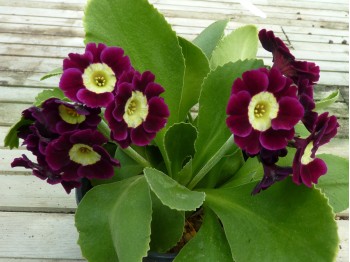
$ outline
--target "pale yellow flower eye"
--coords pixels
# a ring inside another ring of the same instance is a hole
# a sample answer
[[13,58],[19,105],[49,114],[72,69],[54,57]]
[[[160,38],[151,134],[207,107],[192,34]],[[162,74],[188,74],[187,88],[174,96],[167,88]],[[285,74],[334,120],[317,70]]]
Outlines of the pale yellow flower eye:
[[145,120],[148,114],[148,108],[147,97],[143,95],[143,93],[139,91],[134,91],[131,96],[128,100],[125,105],[125,112],[123,116],[123,118],[127,125],[131,128],[135,128],[142,124]]
[[66,122],[70,124],[79,124],[85,121],[86,117],[83,115],[78,114],[75,109],[70,108],[61,104],[62,105],[59,105],[58,109],[60,117]]
[[254,129],[262,132],[265,131],[271,127],[271,120],[277,117],[279,108],[278,102],[273,94],[269,92],[262,92],[253,96],[249,104],[248,109],[248,117],[250,123]]
[[117,79],[113,71],[107,64],[101,63],[94,63],[87,67],[84,71],[83,78],[83,82],[86,88],[90,91],[96,93],[100,94],[98,93],[112,92],[114,89]]
[[101,159],[101,156],[93,150],[93,148],[87,145],[83,144],[74,144],[72,148],[69,151],[69,156],[71,160],[75,162],[84,166],[89,165],[95,164],[97,162]]

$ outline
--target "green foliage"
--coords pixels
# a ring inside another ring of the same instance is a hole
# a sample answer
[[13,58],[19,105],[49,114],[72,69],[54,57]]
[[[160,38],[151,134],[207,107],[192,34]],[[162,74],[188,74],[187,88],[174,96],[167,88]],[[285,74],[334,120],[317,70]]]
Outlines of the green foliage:
[[226,262],[233,262],[231,252],[221,224],[215,214],[208,208],[204,212],[204,220],[202,225],[200,229],[193,239],[190,240],[179,253],[173,262],[191,261],[192,262],[211,262],[215,261]]
[[328,205],[328,201],[319,190],[312,189],[302,186],[298,186],[292,183],[290,178],[277,184],[255,196],[249,195],[256,183],[250,183],[239,187],[214,189],[205,190],[206,194],[206,203],[217,215],[221,221],[235,261],[282,261],[286,262],[293,261],[333,261],[338,248],[337,227],[332,210]]
[[43,76],[43,77],[39,80],[42,81],[46,79],[50,78],[54,76],[60,75],[64,72],[63,71],[62,67],[61,67],[54,69],[48,73]]
[[181,211],[189,211],[194,210],[203,204],[205,197],[205,193],[201,192],[192,191],[183,186],[179,184],[174,180],[160,171],[152,168],[144,168],[144,174],[146,179],[151,189],[155,194],[159,198],[163,204],[173,209]]
[[146,256],[149,249],[149,245],[151,232],[152,206],[149,188],[143,176],[134,177],[118,182],[96,186],[86,194],[80,203],[76,212],[75,219],[75,224],[79,233],[79,238],[78,243],[81,248],[83,256],[90,261],[141,261],[142,257]]
[[44,90],[38,94],[35,98],[34,106],[38,106],[37,107],[41,106],[42,103],[48,99],[53,98],[57,98],[61,100],[68,101],[69,101],[69,99],[65,97],[65,96],[62,90],[58,88],[54,88],[52,89]]
[[260,60],[247,60],[243,61],[238,61],[234,63],[229,63],[210,72],[203,84],[202,90],[199,101],[199,108],[197,124],[198,133],[198,137],[195,143],[196,154],[193,160],[193,168],[194,174],[198,172],[202,165],[208,162],[223,145],[227,141],[231,134],[226,125],[226,109],[232,86],[233,83],[236,78],[241,77],[242,73],[248,70],[262,67],[264,63]]
[[165,135],[165,145],[166,151],[168,156],[171,161],[171,174],[174,175],[176,174],[183,168],[184,160],[189,157],[193,157],[195,151],[194,148],[194,143],[197,137],[197,132],[195,127],[188,123],[179,123],[170,127],[167,131]]
[[349,207],[349,177],[348,173],[349,169],[349,160],[344,158],[333,155],[326,154],[322,154],[317,156],[319,158],[325,161],[327,165],[328,169],[327,174],[320,177],[317,185],[314,185],[318,188],[327,196],[329,200],[329,204],[333,207],[334,212],[339,212],[343,211]]
[[152,201],[152,221],[151,225],[152,229],[150,247],[151,245],[151,250],[162,253],[167,251],[174,246],[175,246],[182,236],[185,223],[185,215],[183,211],[179,211],[171,209],[161,203],[161,202],[155,194],[151,193]]
[[215,49],[218,44],[218,42],[222,39],[224,35],[224,31],[229,21],[228,19],[224,20],[220,20],[215,22],[203,30],[193,41],[193,43],[199,47],[200,47],[207,57],[209,59],[211,58],[213,50]]
[[234,62],[238,60],[252,59],[256,58],[258,47],[258,35],[257,28],[252,25],[248,25],[236,29],[227,36],[220,41],[215,49],[212,54],[210,62],[210,68],[214,69],[219,66],[221,66],[229,62]]
[[[85,43],[93,42],[98,43],[104,43],[109,46],[119,46],[125,50],[125,54],[129,56],[134,67],[141,72],[149,70],[156,76],[156,82],[160,83],[166,90],[163,95],[171,113],[168,122],[170,125],[175,122],[179,122],[179,115],[185,67],[184,59],[175,33],[162,15],[150,4],[145,0],[100,0],[98,1],[89,1],[85,9],[84,26],[86,34],[85,39]],[[159,138],[158,142],[163,140]]]
[[338,90],[333,92],[330,95],[323,99],[317,102],[316,103],[315,111],[320,111],[326,108],[331,105],[338,100],[338,99],[340,95],[340,91]]
[[11,149],[20,147],[19,146],[19,140],[18,135],[19,129],[24,127],[28,126],[34,122],[31,120],[25,119],[22,117],[19,121],[12,126],[10,128],[4,140],[4,145],[5,147],[9,147]]

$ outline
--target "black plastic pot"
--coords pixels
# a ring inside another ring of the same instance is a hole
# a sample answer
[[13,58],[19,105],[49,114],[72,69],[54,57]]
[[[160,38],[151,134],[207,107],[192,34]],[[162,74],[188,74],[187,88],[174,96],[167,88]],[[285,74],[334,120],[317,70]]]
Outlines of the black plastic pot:
[[[177,254],[175,253],[165,253],[163,254],[155,252],[149,251],[147,257],[144,257],[142,262],[172,262],[175,258]],[[92,186],[89,180],[85,178],[84,177],[81,181],[82,185],[80,188],[76,188],[75,192],[76,200],[77,204],[79,204],[82,199],[87,192],[92,188]]]

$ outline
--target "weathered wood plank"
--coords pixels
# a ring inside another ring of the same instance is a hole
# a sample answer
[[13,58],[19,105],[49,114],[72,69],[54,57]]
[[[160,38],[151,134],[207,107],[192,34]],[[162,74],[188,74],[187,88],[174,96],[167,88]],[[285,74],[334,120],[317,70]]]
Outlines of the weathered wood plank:
[[[58,259],[82,259],[80,250],[76,242],[78,238],[78,234],[74,226],[74,216],[70,214],[31,213],[7,212],[0,212],[0,256],[4,258],[19,258]],[[339,251],[337,262],[343,262],[348,253],[348,227],[349,221],[345,220],[338,220],[339,235],[341,240],[341,248]]]
[[76,204],[74,190],[68,195],[60,184],[54,185],[49,184],[32,175],[4,175],[0,174],[0,211],[9,211],[32,212],[49,212],[70,213],[75,212]]
[[74,214],[28,213],[6,212],[0,212],[0,257],[7,258],[19,258],[62,259],[82,259],[80,250],[76,242],[78,238],[78,234],[74,226]]

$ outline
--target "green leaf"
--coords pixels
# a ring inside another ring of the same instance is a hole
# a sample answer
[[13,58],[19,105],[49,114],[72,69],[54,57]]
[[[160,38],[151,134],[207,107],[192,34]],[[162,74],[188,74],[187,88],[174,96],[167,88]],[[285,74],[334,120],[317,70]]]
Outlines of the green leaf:
[[243,61],[238,61],[234,63],[229,63],[210,72],[203,84],[202,90],[199,101],[199,110],[197,119],[198,136],[195,145],[196,153],[193,162],[193,170],[196,174],[204,164],[208,162],[223,145],[227,141],[231,134],[226,125],[226,109],[234,80],[242,75],[245,71],[262,67],[263,63],[262,60],[247,60]]
[[197,262],[212,262],[216,261],[223,262],[233,262],[233,261],[230,249],[222,227],[215,214],[208,208],[204,210],[204,220],[202,225],[200,229],[193,239],[192,239],[184,246],[176,257],[174,262],[186,261]]
[[62,67],[58,67],[60,68],[57,68],[44,75],[45,76],[41,77],[40,81],[42,81],[46,79],[50,78],[57,75],[61,75],[63,72],[63,71]]
[[213,52],[210,62],[210,67],[214,69],[219,66],[221,66],[229,62],[234,62],[238,60],[252,59],[257,57],[256,56],[258,48],[258,32],[256,27],[252,25],[248,25],[236,29],[227,36],[221,40]]
[[221,20],[217,21],[210,25],[201,32],[193,41],[193,43],[200,47],[207,57],[209,59],[211,58],[213,50],[215,49],[218,43],[222,38],[224,35],[224,31],[229,21],[228,19],[224,19],[226,20]]
[[304,124],[300,123],[297,123],[295,127],[295,131],[296,135],[302,138],[305,138],[309,136],[310,134],[310,133],[306,128]]
[[143,176],[139,176],[114,183],[106,184],[95,187],[86,194],[77,209],[75,217],[75,224],[79,233],[79,238],[78,243],[81,248],[83,256],[90,261],[141,261],[142,257],[146,256],[149,249],[149,245],[151,232],[152,206],[149,188]]
[[168,126],[175,122],[179,122],[179,107],[182,95],[182,91],[185,67],[184,66],[184,59],[175,33],[162,15],[150,4],[145,0],[90,0],[85,9],[84,26],[86,34],[85,43],[93,42],[98,43],[104,43],[109,46],[120,46],[130,58],[134,68],[140,71],[150,70],[156,77],[155,81],[162,85],[166,90],[163,94],[164,99],[170,110],[170,116],[168,120]]
[[68,98],[66,98],[62,90],[58,88],[54,88],[52,89],[44,90],[38,94],[35,98],[34,106],[38,106],[37,107],[41,106],[42,103],[48,99],[53,98],[57,98],[62,100],[69,101]]
[[165,205],[173,209],[181,211],[189,211],[194,210],[203,204],[205,197],[205,193],[201,192],[192,191],[181,185],[162,172],[158,170],[150,168],[144,168],[144,174],[149,185],[151,189],[161,201]]
[[197,137],[197,131],[195,127],[188,123],[183,123],[175,124],[168,129],[166,133],[164,142],[168,157],[171,161],[171,174],[176,174],[182,169],[184,164],[184,160],[189,157],[193,157],[195,152],[194,147],[194,143]]
[[152,222],[151,224],[152,228],[151,241],[150,245],[152,251],[162,253],[166,252],[175,245],[180,240],[182,236],[185,223],[185,215],[183,211],[174,210],[162,204],[160,200],[153,193],[151,194],[152,200]]
[[19,121],[12,126],[10,128],[4,140],[4,145],[5,147],[9,147],[11,149],[20,147],[19,146],[19,140],[18,135],[19,129],[23,127],[28,126],[34,122],[31,120],[26,119],[22,117]]
[[197,186],[199,188],[214,188],[218,187],[229,180],[231,177],[235,176],[237,171],[241,168],[241,166],[245,163],[243,158],[242,151],[235,145],[234,145],[231,152],[220,160]]
[[222,188],[231,188],[241,186],[252,182],[261,180],[263,176],[263,168],[257,157],[253,157],[255,158],[248,158],[236,173],[232,179],[222,186]]
[[190,160],[185,164],[186,165],[182,168],[183,169],[176,174],[175,173],[173,179],[177,181],[180,184],[186,186],[190,181],[192,177],[192,158],[190,158]]
[[340,91],[339,90],[332,92],[330,95],[320,101],[316,102],[316,106],[314,110],[317,111],[323,110],[324,109],[331,105],[338,100],[338,99],[340,95]]
[[328,201],[319,190],[295,185],[290,178],[279,183],[255,196],[251,196],[251,192],[256,183],[252,183],[239,187],[207,190],[206,204],[217,214],[222,223],[235,261],[259,261],[263,262],[280,261],[286,262],[295,261],[334,261],[338,248],[337,224],[334,219],[334,215]]
[[332,206],[335,213],[343,211],[349,207],[349,163],[348,159],[347,159],[333,155],[325,154],[317,155],[317,157],[325,161],[327,165],[328,169],[327,174],[320,177],[317,185],[314,185],[318,188],[327,196],[329,200],[329,204]]
[[190,42],[183,38],[179,37],[179,42],[182,49],[182,53],[185,59],[185,70],[184,83],[181,100],[179,107],[179,120],[185,120],[186,115],[193,106],[198,103],[199,96],[202,84],[204,79],[210,70],[209,65],[209,61],[201,50],[196,46]]

